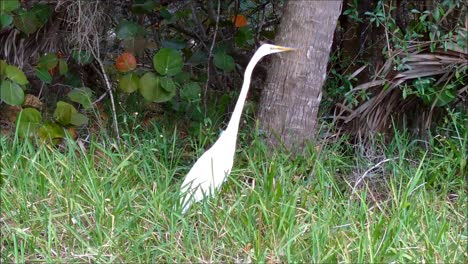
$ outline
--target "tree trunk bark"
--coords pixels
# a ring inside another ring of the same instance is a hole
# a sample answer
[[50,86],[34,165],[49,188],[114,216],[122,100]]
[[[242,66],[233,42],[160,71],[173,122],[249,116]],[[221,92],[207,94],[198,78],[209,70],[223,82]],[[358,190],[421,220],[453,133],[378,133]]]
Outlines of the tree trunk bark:
[[341,12],[342,0],[315,1],[305,0],[286,1],[282,21],[280,25],[275,44],[297,48],[297,52],[280,54],[273,59],[260,102],[259,117],[262,129],[266,130],[268,142],[272,145],[284,144],[288,149],[296,151],[302,149],[307,141],[314,138],[318,108],[320,103],[322,86],[326,78],[326,70],[337,20]]

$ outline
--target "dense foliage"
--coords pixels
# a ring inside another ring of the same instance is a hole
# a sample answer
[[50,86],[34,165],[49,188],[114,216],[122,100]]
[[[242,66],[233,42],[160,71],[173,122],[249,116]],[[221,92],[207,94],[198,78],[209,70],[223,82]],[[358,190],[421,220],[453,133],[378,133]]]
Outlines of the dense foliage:
[[[12,0],[1,2],[2,35],[18,30],[20,34],[3,38],[5,44],[16,45],[18,40],[37,42],[37,35],[56,35],[64,40],[59,42],[45,38],[39,41],[46,45],[35,45],[45,47],[19,59],[5,54],[1,64],[1,119],[11,131],[19,122],[20,135],[31,135],[26,129],[43,129],[41,135],[51,138],[60,138],[65,135],[60,126],[75,135],[75,127],[91,127],[107,113],[112,112],[115,127],[120,116],[130,112],[142,113],[140,122],[146,123],[156,117],[161,123],[167,120],[184,120],[181,125],[190,133],[195,132],[199,125],[221,120],[220,113],[225,113],[236,95],[242,76],[242,68],[248,62],[249,56],[259,42],[274,40],[275,26],[280,22],[282,1],[190,1],[169,3],[165,1],[141,0],[120,3],[59,1],[56,5],[31,1],[27,3]],[[332,123],[352,134],[364,127],[366,132],[386,132],[394,117],[417,131],[426,129],[452,109],[465,114],[467,72],[466,21],[462,20],[467,8],[459,1],[436,1],[430,6],[403,0],[396,3],[385,1],[346,1],[335,38],[334,51],[329,67],[329,76],[322,100],[323,115],[333,114]],[[424,115],[414,117],[415,108],[424,111]],[[256,76],[264,77],[265,69],[260,67]],[[369,127],[362,124],[367,118],[374,121]],[[255,100],[258,93],[255,89],[251,94]],[[379,108],[389,109],[383,115]],[[112,95],[112,91],[117,91],[116,99]],[[99,127],[108,123],[97,122]]]
[[[124,112],[147,112],[149,108],[141,107],[150,103],[162,103],[168,116],[172,113],[188,121],[190,127],[198,127],[198,123],[206,122],[207,109],[219,105],[214,111],[225,111],[231,96],[229,92],[239,85],[243,66],[248,62],[249,55],[259,41],[273,40],[274,26],[279,21],[278,12],[279,8],[276,3],[253,1],[220,1],[218,5],[209,1],[205,3],[186,2],[169,4],[156,1],[140,0],[130,3],[93,2],[73,3],[69,1],[59,2],[56,6],[37,3],[21,3],[17,0],[2,5],[2,32],[21,31],[16,39],[6,39],[14,43],[17,39],[31,40],[37,34],[60,34],[68,44],[37,51],[38,52],[20,63],[32,65],[35,74],[27,74],[27,78],[20,69],[15,69],[22,78],[16,81],[10,72],[9,57],[2,61],[2,65],[8,65],[8,74],[2,74],[2,105],[22,106],[23,112],[13,111],[7,119],[29,124],[31,118],[42,125],[29,126],[33,130],[58,125],[67,128],[85,125],[89,122],[85,115],[92,116],[105,94],[116,88],[118,92],[117,100],[124,103],[113,109],[118,115]],[[102,23],[87,25],[87,32],[70,31],[75,36],[67,36],[52,27],[67,29],[87,16],[104,16],[103,20],[87,20],[88,23]],[[34,106],[25,104],[25,92],[29,96],[41,96],[40,101],[51,107],[42,108],[36,105],[37,110],[55,112],[51,119],[49,113],[44,113],[45,118],[40,118],[37,112],[26,108]],[[46,129],[50,137],[57,138],[65,136],[54,129]],[[42,93],[44,86],[58,97]],[[72,19],[66,23],[60,22],[59,18],[64,16]],[[28,126],[21,126],[21,135],[31,134],[24,131]],[[110,11],[116,15],[110,19],[104,11]],[[31,78],[41,82],[28,83]],[[19,120],[16,116],[24,116],[24,121]],[[105,66],[99,70],[100,61]],[[15,23],[8,23],[10,16]],[[106,78],[110,83],[106,90]],[[78,7],[82,13],[75,13]]]

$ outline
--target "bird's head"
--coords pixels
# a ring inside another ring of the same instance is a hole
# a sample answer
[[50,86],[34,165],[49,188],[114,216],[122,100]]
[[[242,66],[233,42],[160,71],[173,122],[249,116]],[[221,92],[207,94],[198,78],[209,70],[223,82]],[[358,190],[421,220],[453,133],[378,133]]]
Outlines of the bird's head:
[[269,44],[264,44],[262,45],[261,45],[257,52],[258,53],[262,54],[262,56],[264,56],[270,54],[288,51],[294,51],[297,49],[293,48]]

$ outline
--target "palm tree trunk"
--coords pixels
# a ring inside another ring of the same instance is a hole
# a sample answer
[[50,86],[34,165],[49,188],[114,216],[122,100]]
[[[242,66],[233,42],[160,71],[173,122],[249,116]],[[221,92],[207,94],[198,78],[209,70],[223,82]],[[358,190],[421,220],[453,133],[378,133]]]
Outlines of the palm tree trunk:
[[278,140],[288,148],[292,150],[300,150],[308,140],[314,138],[322,86],[326,78],[327,65],[337,20],[341,12],[342,0],[315,1],[305,0],[293,0],[286,3],[282,20],[280,25],[275,44],[298,48],[295,54],[281,54],[273,60],[262,95],[260,104],[259,115],[261,126],[268,134],[268,142],[274,145],[278,145]]

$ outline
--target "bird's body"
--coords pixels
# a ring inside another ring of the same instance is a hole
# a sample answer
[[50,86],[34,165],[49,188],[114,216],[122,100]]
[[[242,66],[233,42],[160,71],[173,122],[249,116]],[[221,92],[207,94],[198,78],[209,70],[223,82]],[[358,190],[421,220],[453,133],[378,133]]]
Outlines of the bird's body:
[[196,202],[202,200],[204,196],[213,195],[215,190],[226,180],[233,165],[236,141],[236,136],[225,132],[223,132],[215,144],[200,157],[187,175],[182,185],[181,193],[186,194],[181,201],[181,205],[183,206],[183,213],[185,213],[189,208],[192,202]]
[[192,203],[202,200],[206,196],[213,195],[215,192],[227,178],[233,166],[238,131],[240,119],[250,84],[251,75],[255,66],[260,59],[266,55],[286,51],[290,51],[295,49],[267,44],[263,44],[256,52],[247,66],[244,76],[244,80],[241,91],[230,121],[225,131],[223,131],[218,139],[213,146],[204,153],[197,161],[187,175],[182,184],[181,190],[182,196],[180,203],[182,207],[182,213],[185,213],[190,207]]

